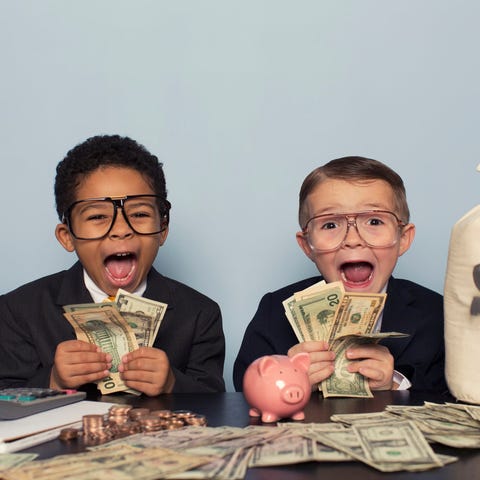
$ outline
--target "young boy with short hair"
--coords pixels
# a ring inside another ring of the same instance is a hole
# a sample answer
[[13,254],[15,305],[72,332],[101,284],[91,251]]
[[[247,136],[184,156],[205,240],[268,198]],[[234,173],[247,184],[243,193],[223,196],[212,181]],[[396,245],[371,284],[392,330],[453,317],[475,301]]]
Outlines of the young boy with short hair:
[[358,372],[366,377],[372,390],[405,389],[429,390],[442,393],[447,391],[444,373],[443,300],[440,294],[407,280],[393,278],[392,273],[399,257],[408,250],[414,238],[415,226],[411,223],[404,184],[400,176],[382,162],[362,157],[345,157],[333,160],[311,172],[304,180],[299,194],[299,222],[302,230],[295,235],[301,249],[315,264],[321,275],[298,282],[266,295],[262,298],[256,313],[246,330],[234,367],[233,375],[235,388],[241,391],[244,372],[250,363],[262,355],[309,353],[311,362],[309,376],[312,387],[330,376],[334,370],[335,355],[324,341],[308,341],[299,343],[283,309],[282,301],[322,279],[328,282],[342,281],[346,292],[387,293],[385,306],[380,321],[381,331],[397,331],[409,334],[406,338],[385,339],[380,343],[352,347],[345,353],[351,361],[348,368],[350,372]]
[[58,165],[55,183],[56,206],[60,221],[55,230],[56,238],[67,251],[76,253],[79,260],[69,269],[32,282],[0,297],[0,387],[49,387],[57,389],[81,388],[108,376],[112,363],[111,355],[103,352],[95,345],[77,340],[73,328],[63,315],[63,305],[105,301],[105,297],[114,297],[119,288],[168,305],[152,348],[144,346],[125,355],[119,367],[121,377],[127,386],[150,396],[173,392],[220,392],[225,390],[223,375],[225,346],[220,309],[216,303],[188,286],[161,275],[152,266],[159,248],[164,244],[168,231],[170,205],[168,201],[162,164],[142,146],[130,138],[111,135],[93,137],[72,149]]

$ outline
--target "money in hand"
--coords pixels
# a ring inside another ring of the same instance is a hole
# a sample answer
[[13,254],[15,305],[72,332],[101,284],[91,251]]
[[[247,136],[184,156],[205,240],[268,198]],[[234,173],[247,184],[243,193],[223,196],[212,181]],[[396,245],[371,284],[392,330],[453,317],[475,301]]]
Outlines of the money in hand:
[[161,323],[165,314],[167,304],[151,300],[146,298],[131,294],[119,288],[115,300],[115,304],[123,317],[125,318],[135,334],[139,346],[153,346],[157,334]]
[[297,292],[283,302],[285,313],[299,341],[302,342],[310,340],[327,342],[332,350],[336,353],[335,372],[318,386],[326,396],[372,397],[367,378],[357,373],[350,373],[347,368],[349,362],[346,358],[345,353],[348,348],[354,345],[376,342],[387,336],[399,336],[392,333],[372,337],[385,303],[386,294],[345,292],[342,281],[327,283],[322,281],[300,292]]
[[152,347],[167,308],[167,304],[140,297],[119,289],[114,302],[75,304],[63,306],[64,315],[74,328],[77,339],[98,345],[105,352],[112,356],[112,366],[110,372],[110,376],[98,382],[98,386],[102,394],[106,394],[121,391],[133,391],[128,388],[121,379],[118,369],[122,356],[142,346]]
[[115,307],[110,306],[110,308],[92,309],[87,309],[63,313],[74,329],[77,339],[99,346],[103,352],[111,354],[112,360],[112,366],[110,370],[110,376],[98,382],[99,388],[103,394],[116,392],[128,389],[121,379],[118,368],[121,362],[122,355],[137,349],[138,345],[134,333]]

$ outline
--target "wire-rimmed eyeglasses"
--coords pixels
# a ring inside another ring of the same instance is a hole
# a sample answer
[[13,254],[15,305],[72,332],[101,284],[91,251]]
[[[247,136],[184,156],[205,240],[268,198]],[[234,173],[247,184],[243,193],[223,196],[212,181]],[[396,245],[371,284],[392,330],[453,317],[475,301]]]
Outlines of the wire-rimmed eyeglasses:
[[350,227],[355,227],[360,237],[367,246],[377,248],[386,248],[395,245],[398,241],[400,237],[400,229],[407,224],[399,219],[396,214],[390,211],[382,210],[370,210],[361,212],[349,213],[330,213],[315,216],[309,219],[302,230],[302,234],[307,240],[312,250],[324,253],[337,250],[345,241]]

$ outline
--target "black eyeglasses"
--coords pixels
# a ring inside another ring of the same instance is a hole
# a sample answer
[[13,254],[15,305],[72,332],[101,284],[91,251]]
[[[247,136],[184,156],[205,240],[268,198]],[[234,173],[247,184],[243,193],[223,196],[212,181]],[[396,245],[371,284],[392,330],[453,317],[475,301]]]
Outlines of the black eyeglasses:
[[74,202],[62,216],[62,221],[66,223],[72,235],[78,240],[97,240],[105,237],[112,230],[120,208],[127,225],[138,235],[151,235],[161,233],[168,227],[171,204],[159,195],[147,194],[145,195],[134,195],[118,197],[108,197],[85,199]]

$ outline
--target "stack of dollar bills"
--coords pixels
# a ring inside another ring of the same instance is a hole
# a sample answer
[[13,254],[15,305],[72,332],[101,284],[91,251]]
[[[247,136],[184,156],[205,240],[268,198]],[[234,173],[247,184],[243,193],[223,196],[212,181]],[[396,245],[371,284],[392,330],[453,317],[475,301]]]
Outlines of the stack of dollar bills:
[[158,331],[168,304],[133,295],[119,288],[114,302],[75,304],[63,306],[64,315],[74,328],[77,339],[98,345],[105,352],[112,355],[112,366],[110,372],[110,376],[98,382],[98,387],[103,395],[120,391],[135,392],[127,387],[121,379],[118,369],[122,356],[142,346],[153,346]]
[[346,357],[345,352],[349,347],[366,343],[374,343],[384,338],[400,337],[408,335],[397,332],[378,332],[377,325],[385,303],[386,294],[346,292],[341,281],[329,283],[321,281],[291,296],[283,302],[285,313],[300,343],[309,340],[326,341],[331,349],[336,353],[334,373],[319,385],[324,397],[373,397],[367,379],[358,373],[349,373],[347,367],[349,361]]

